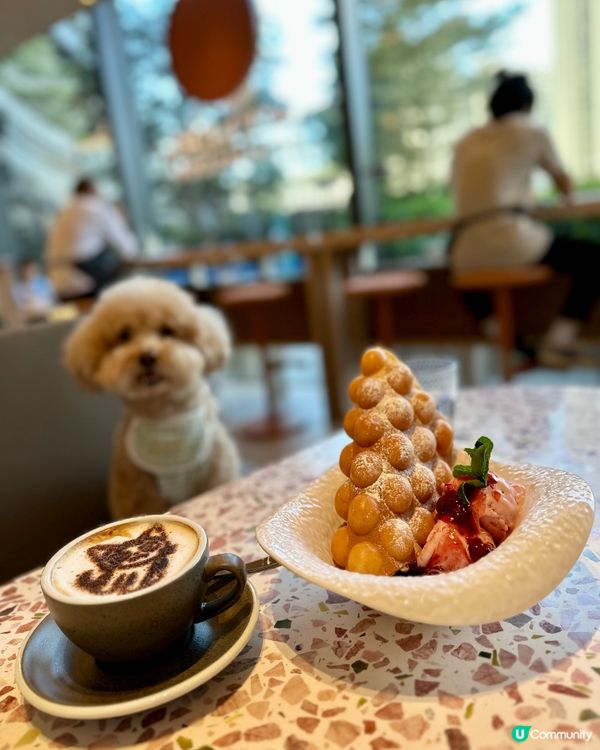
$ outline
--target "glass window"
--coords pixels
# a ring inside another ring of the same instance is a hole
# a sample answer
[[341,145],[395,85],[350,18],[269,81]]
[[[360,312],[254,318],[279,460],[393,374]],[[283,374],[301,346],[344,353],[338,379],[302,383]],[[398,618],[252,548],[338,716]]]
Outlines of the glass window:
[[0,62],[0,164],[8,218],[15,245],[9,252],[14,258],[23,257],[41,258],[48,228],[54,215],[66,201],[77,178],[83,174],[92,176],[108,198],[120,198],[116,176],[115,155],[97,74],[90,14],[83,11],[52,26],[50,30],[25,42]]
[[131,71],[135,103],[144,134],[157,240],[180,247],[210,241],[271,238],[280,239],[293,232],[325,229],[347,223],[352,182],[342,158],[339,89],[335,59],[337,39],[332,0],[305,0],[301,3],[282,3],[278,0],[259,0],[254,4],[258,33],[257,57],[247,81],[230,98],[212,104],[185,97],[173,74],[165,41],[173,0],[117,0]]
[[[600,7],[592,0],[574,3],[569,0],[524,0],[518,3],[508,0],[412,0],[408,3],[385,0],[358,0],[369,72],[377,161],[380,174],[379,214],[382,220],[449,214],[453,210],[448,184],[453,145],[465,131],[488,120],[487,101],[495,73],[502,69],[528,74],[537,96],[533,118],[550,129],[565,163],[579,187],[598,185],[600,178],[599,66],[592,35],[600,22]],[[442,253],[445,240],[439,236],[398,243],[390,251],[391,255],[428,249]],[[540,197],[549,197],[550,182],[541,173],[534,184]]]

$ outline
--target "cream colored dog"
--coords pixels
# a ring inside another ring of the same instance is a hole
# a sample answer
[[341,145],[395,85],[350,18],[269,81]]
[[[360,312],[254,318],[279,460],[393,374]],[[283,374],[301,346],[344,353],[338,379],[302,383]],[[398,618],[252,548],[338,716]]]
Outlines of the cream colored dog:
[[139,277],[117,283],[104,292],[88,317],[81,322],[67,340],[65,350],[67,367],[80,384],[89,389],[101,389],[114,392],[124,400],[126,413],[117,433],[110,474],[109,509],[114,519],[140,514],[166,511],[171,505],[237,477],[239,473],[239,459],[235,448],[218,416],[216,404],[204,376],[223,365],[230,354],[230,338],[222,315],[215,308],[195,305],[191,296],[170,282],[151,278]]

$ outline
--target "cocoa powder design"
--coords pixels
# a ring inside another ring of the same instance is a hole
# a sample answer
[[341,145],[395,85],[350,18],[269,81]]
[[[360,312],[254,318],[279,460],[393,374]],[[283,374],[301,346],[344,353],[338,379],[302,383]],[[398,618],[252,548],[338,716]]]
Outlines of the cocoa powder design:
[[135,538],[117,543],[100,544],[90,547],[87,551],[87,555],[94,564],[96,569],[86,570],[78,575],[75,582],[76,586],[92,594],[125,594],[145,588],[160,581],[167,572],[170,558],[178,547],[169,541],[167,533],[161,524],[154,524],[151,528],[147,529]]

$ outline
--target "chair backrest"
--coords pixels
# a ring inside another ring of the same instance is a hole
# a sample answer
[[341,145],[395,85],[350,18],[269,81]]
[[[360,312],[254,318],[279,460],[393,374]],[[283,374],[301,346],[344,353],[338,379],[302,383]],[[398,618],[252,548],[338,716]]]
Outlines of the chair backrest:
[[5,264],[0,262],[0,321],[3,327],[7,329],[20,326],[24,322],[23,316],[14,299],[13,292],[14,279],[11,269]]
[[62,345],[73,324],[63,322],[38,325],[0,333],[0,581],[42,564],[61,546],[72,538],[108,520],[106,500],[108,471],[113,437],[120,411],[119,401],[110,395],[84,393],[74,382],[62,363]]

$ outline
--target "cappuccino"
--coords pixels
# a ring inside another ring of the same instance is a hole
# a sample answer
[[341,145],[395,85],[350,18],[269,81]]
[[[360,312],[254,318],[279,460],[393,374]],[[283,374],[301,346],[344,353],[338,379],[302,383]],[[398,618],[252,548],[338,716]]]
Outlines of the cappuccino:
[[51,571],[50,581],[53,588],[62,595],[79,600],[88,600],[117,595],[123,596],[146,589],[177,576],[195,556],[202,541],[195,530],[186,524],[167,518],[157,520],[155,516],[151,521],[143,518],[112,526],[91,534],[68,549],[57,561]]

